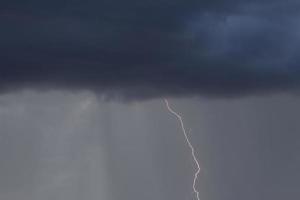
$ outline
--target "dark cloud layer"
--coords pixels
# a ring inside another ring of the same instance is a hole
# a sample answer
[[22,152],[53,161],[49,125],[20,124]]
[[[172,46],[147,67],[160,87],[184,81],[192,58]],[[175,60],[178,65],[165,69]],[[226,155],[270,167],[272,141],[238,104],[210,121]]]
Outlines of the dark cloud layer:
[[166,95],[203,95],[226,96],[292,90],[299,88],[300,82],[299,52],[300,48],[300,37],[299,18],[300,4],[297,0],[285,1],[270,0],[254,1],[228,1],[164,0],[155,1],[145,0],[100,0],[77,1],[65,0],[40,1],[32,0],[27,1],[11,0],[0,2],[0,86],[3,91],[26,87],[37,88],[42,87],[55,88],[90,89],[108,94],[142,98]]

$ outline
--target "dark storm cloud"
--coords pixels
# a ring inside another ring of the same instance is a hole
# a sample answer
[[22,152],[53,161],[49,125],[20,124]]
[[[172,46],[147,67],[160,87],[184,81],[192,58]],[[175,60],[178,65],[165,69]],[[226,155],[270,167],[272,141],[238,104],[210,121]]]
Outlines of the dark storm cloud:
[[299,15],[300,5],[297,1],[203,1],[135,0],[123,1],[119,0],[57,1],[10,1],[0,2],[0,54],[0,87],[4,91],[26,87],[37,88],[41,87],[52,88],[90,89],[112,95],[143,98],[164,95],[215,95],[226,96],[298,89],[300,85],[300,73],[298,53],[300,49],[300,40]]

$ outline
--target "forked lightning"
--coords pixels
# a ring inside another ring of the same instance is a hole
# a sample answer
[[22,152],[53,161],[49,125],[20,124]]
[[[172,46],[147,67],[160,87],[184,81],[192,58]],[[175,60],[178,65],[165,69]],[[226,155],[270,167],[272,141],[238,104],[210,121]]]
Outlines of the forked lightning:
[[199,193],[199,192],[196,187],[196,183],[201,169],[200,166],[199,162],[196,157],[194,148],[186,132],[183,121],[181,116],[171,108],[167,99],[164,99],[166,105],[169,112],[176,116],[180,123],[182,131],[184,135],[186,141],[188,145],[191,150],[191,153],[194,161],[196,165],[197,169],[194,175],[193,186],[193,190],[197,199],[198,200],[200,200]]

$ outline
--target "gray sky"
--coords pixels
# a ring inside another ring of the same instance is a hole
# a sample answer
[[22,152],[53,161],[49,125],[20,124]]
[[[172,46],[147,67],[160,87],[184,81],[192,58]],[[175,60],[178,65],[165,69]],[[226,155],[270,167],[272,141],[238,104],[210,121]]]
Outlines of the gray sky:
[[23,199],[28,200],[78,200],[89,199],[114,200],[118,199],[129,200],[135,199],[150,200],[192,200],[193,161],[177,121],[167,110],[161,98],[167,97],[183,116],[203,169],[198,184],[202,200],[266,200],[299,199],[300,174],[299,147],[299,120],[300,57],[299,0],[224,0],[59,0],[43,1],[33,0],[0,0],[0,199],[9,200]]
[[[168,113],[161,99],[132,103],[123,103],[99,100],[92,92],[84,91],[75,92],[59,91],[36,92],[28,90],[0,95],[0,177],[0,198],[4,200],[38,200],[43,199],[68,200],[96,199],[106,200],[125,199],[166,200],[164,199],[181,200],[192,199],[193,162],[176,119]],[[299,134],[300,98],[294,95],[275,95],[271,96],[251,97],[236,99],[217,99],[198,98],[170,99],[171,104],[183,115],[187,128],[191,130],[191,137],[201,164],[202,170],[197,187],[200,189],[200,197],[204,200],[265,200],[298,199],[300,182],[300,162],[299,158],[300,146]]]

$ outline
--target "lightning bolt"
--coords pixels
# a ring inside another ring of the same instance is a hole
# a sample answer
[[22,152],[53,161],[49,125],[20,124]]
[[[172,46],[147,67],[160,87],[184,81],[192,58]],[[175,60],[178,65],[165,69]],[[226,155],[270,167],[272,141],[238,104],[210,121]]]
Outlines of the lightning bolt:
[[194,148],[186,132],[182,118],[182,116],[181,116],[171,108],[167,99],[164,99],[164,101],[169,112],[173,114],[179,120],[181,127],[183,133],[186,141],[191,151],[192,156],[194,161],[197,168],[197,169],[194,175],[193,184],[193,190],[195,194],[196,199],[199,200],[200,200],[199,193],[199,192],[196,187],[196,183],[198,178],[198,176],[201,170],[199,162],[196,157]]

